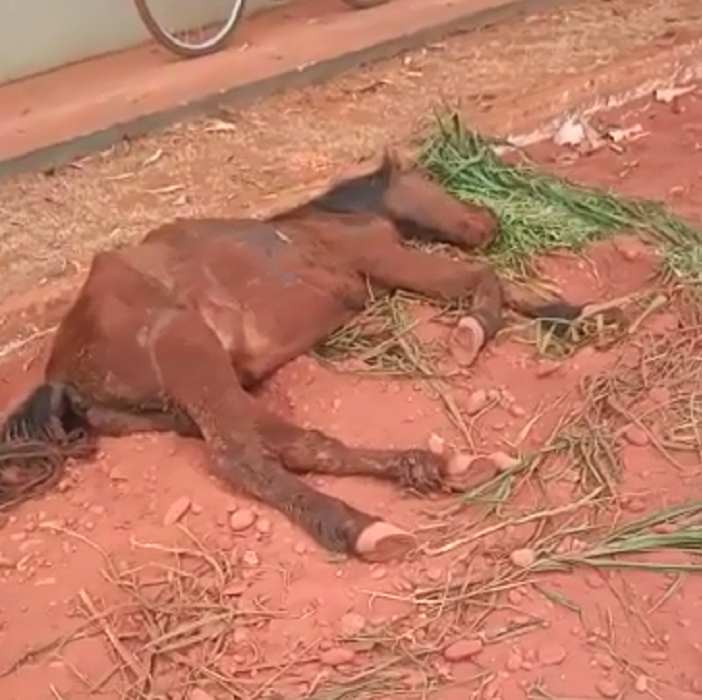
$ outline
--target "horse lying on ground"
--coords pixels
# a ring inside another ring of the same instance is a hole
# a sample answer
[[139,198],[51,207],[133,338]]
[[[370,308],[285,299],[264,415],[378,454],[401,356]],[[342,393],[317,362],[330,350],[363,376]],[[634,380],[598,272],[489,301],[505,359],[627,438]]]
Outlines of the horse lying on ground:
[[420,491],[457,486],[461,475],[454,458],[424,450],[353,449],[318,431],[302,429],[266,411],[247,392],[298,355],[306,352],[362,310],[371,295],[403,289],[439,299],[471,298],[471,311],[460,326],[472,358],[499,329],[504,305],[531,317],[573,319],[581,310],[565,302],[525,297],[484,264],[436,256],[402,245],[410,237],[446,242],[468,250],[487,245],[497,233],[497,220],[490,211],[458,201],[415,170],[403,167],[388,153],[369,173],[340,181],[312,201],[264,221],[240,219],[180,219],[151,231],[137,246],[96,254],[84,285],[56,332],[42,383],[6,418],[0,436],[0,503],[25,499],[57,482],[67,457],[91,455],[99,435],[119,436],[148,431],[168,431],[205,440],[213,470],[226,483],[280,510],[327,549],[377,561],[402,556],[416,543],[408,532],[314,489],[295,474],[311,472],[339,475],[370,475],[391,480]]

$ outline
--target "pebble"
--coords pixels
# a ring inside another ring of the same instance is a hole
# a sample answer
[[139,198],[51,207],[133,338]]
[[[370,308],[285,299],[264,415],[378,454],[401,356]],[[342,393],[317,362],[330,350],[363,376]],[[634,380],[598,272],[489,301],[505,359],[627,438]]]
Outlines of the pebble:
[[89,508],[89,512],[94,515],[100,516],[105,514],[106,510],[104,506],[100,505],[94,505]]
[[355,652],[350,649],[339,647],[334,647],[321,653],[319,658],[321,663],[326,666],[331,666],[335,667],[341,665],[351,663],[355,657]]
[[444,650],[443,655],[446,660],[450,662],[457,662],[467,660],[478,654],[483,649],[483,644],[481,640],[477,638],[460,640],[450,645]]
[[182,496],[175,500],[168,508],[165,514],[163,521],[164,526],[170,526],[178,522],[188,511],[191,505],[191,500],[186,496]]
[[562,363],[550,360],[541,360],[537,366],[535,374],[539,378],[544,378],[550,376],[554,374],[562,368]]
[[469,396],[464,406],[464,409],[467,414],[471,416],[480,412],[488,403],[488,393],[483,389],[478,389]]
[[635,690],[639,693],[646,693],[648,690],[648,681],[647,677],[643,675],[639,675],[636,679],[635,684]]
[[372,569],[370,573],[370,578],[376,580],[384,579],[387,574],[387,568],[380,566]]
[[526,416],[526,410],[518,404],[513,404],[509,410],[513,416],[518,418]]
[[632,262],[640,258],[645,254],[645,250],[640,242],[627,237],[622,237],[614,240],[613,243],[614,247],[621,256],[626,260]]
[[119,469],[116,467],[110,470],[108,477],[111,481],[127,481],[127,479]]
[[605,669],[611,669],[615,666],[615,662],[613,658],[609,654],[603,653],[597,653],[594,657],[595,662],[601,667]]
[[498,451],[490,454],[489,458],[497,468],[499,471],[503,472],[511,470],[519,466],[520,460],[504,452]]
[[608,679],[601,679],[596,684],[596,689],[601,696],[607,698],[616,698],[619,696],[620,690],[616,682]]
[[428,439],[427,444],[429,451],[436,455],[443,455],[445,452],[445,441],[439,436],[432,432]]
[[562,645],[555,643],[548,643],[541,646],[538,650],[538,659],[541,664],[548,666],[557,665],[561,663],[565,660],[567,653],[565,649]]
[[514,550],[510,555],[510,560],[514,566],[521,568],[527,568],[533,565],[536,560],[536,554],[533,549],[527,548]]
[[344,614],[341,618],[341,631],[344,637],[352,637],[357,635],[362,631],[366,624],[366,620],[362,615],[352,612]]
[[271,521],[266,518],[260,518],[256,523],[256,529],[260,534],[265,535],[270,533],[272,528]]
[[517,650],[512,650],[509,655],[507,659],[506,666],[506,670],[511,672],[515,672],[521,669],[524,662],[522,654]]
[[629,425],[624,429],[623,434],[624,438],[631,444],[637,446],[645,446],[649,444],[649,435],[637,425]]
[[435,582],[441,580],[444,575],[442,569],[439,567],[428,567],[425,572],[426,577],[431,581]]
[[307,545],[303,542],[298,542],[293,546],[293,550],[295,554],[301,555],[307,552]]
[[585,579],[586,583],[590,588],[597,589],[601,588],[605,584],[600,574],[592,572],[586,573]]
[[241,532],[252,526],[256,520],[256,515],[253,510],[246,508],[248,509],[237,510],[233,512],[229,519],[229,525],[232,531],[237,532]]
[[665,387],[653,387],[649,392],[649,398],[652,402],[656,404],[661,405],[669,403],[671,399],[671,395],[670,390]]
[[223,596],[237,597],[242,595],[248,588],[248,584],[243,581],[233,581],[225,586],[221,592]]
[[644,501],[640,498],[636,497],[631,498],[627,499],[624,505],[627,511],[634,513],[640,513],[646,510],[646,505]]
[[513,589],[509,591],[508,596],[509,603],[515,606],[519,605],[522,601],[522,595],[517,589]]
[[242,562],[246,565],[251,567],[256,566],[260,563],[260,559],[258,555],[252,550],[247,550],[242,557]]
[[189,700],[215,700],[214,697],[202,689],[200,688],[194,688],[190,693]]
[[0,569],[11,569],[15,568],[16,564],[14,560],[0,553]]

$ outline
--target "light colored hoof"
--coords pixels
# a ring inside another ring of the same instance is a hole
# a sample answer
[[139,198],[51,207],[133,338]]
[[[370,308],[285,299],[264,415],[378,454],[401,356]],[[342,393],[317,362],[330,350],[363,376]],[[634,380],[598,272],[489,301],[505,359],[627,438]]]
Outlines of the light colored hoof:
[[358,537],[355,547],[356,554],[362,559],[372,562],[384,562],[403,559],[417,544],[416,539],[409,533],[389,523],[382,521],[378,521],[366,528]]
[[448,347],[453,357],[459,366],[466,367],[473,364],[486,341],[485,331],[479,321],[471,316],[466,316],[460,319],[456,327],[452,330],[448,340]]
[[445,476],[445,483],[451,488],[457,490],[466,490],[474,488],[494,478],[501,472],[506,471],[517,466],[520,461],[502,452],[498,452],[488,455],[473,455],[461,452],[454,455],[447,461]]

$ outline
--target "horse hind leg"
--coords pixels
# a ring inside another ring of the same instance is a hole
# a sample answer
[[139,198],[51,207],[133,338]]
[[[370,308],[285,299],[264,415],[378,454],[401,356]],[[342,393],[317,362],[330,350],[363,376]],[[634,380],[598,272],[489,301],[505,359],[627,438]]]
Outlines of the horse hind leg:
[[[207,445],[215,473],[228,484],[278,509],[328,550],[356,555],[369,560],[387,560],[401,557],[416,544],[413,537],[395,526],[354,508],[342,501],[317,491],[284,468],[277,457],[266,449],[258,430],[250,398],[238,382],[228,356],[215,335],[195,312],[174,310],[164,313],[153,329],[149,343],[154,370],[160,379],[163,393],[169,401],[183,409],[197,426]],[[195,372],[189,368],[202,368]]]
[[487,478],[494,476],[497,466],[487,464],[487,469],[475,469],[475,460],[465,453],[450,455],[439,454],[423,449],[392,450],[388,449],[352,448],[320,431],[301,428],[255,405],[258,427],[267,448],[279,457],[285,468],[295,473],[317,473],[338,476],[368,476],[393,482],[405,488],[421,493],[440,491],[463,491],[477,486]]

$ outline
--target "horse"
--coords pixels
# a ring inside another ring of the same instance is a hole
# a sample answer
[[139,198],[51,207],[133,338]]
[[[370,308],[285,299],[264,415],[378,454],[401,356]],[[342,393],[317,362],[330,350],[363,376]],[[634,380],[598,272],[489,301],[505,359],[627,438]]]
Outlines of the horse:
[[365,172],[333,180],[320,195],[265,219],[227,218],[177,219],[152,230],[137,244],[94,254],[85,282],[55,332],[42,381],[7,416],[0,430],[0,504],[10,505],[45,492],[60,479],[69,458],[89,459],[101,437],[168,431],[204,441],[211,471],[227,485],[280,511],[327,550],[374,562],[402,558],[417,545],[414,535],[381,518],[314,489],[301,474],[365,475],[388,480],[420,493],[464,488],[467,471],[465,454],[438,454],[428,449],[354,449],[317,430],[303,429],[265,409],[250,393],[284,365],[309,350],[362,311],[370,298],[400,289],[443,300],[470,299],[469,311],[457,328],[470,363],[501,327],[505,307],[533,318],[573,320],[582,309],[556,296],[545,301],[500,278],[488,263],[433,254],[406,244],[413,239],[447,243],[469,252],[488,247],[499,231],[494,212],[451,196],[425,173],[387,151]]

